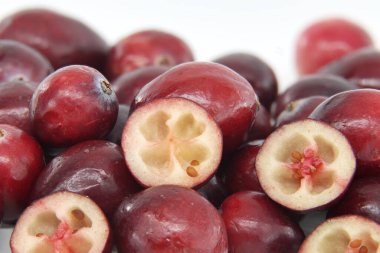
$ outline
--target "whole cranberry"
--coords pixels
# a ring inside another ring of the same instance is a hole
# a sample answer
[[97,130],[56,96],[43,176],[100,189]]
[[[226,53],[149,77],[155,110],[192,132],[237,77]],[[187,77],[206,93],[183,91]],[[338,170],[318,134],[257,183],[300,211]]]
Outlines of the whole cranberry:
[[50,75],[39,85],[32,98],[30,106],[30,110],[32,125],[35,135],[46,145],[52,147],[62,147],[71,145],[85,140],[101,138],[106,136],[112,129],[117,119],[118,108],[118,104],[116,96],[109,83],[100,72],[90,67],[77,65],[72,65],[60,69],[54,72]]
[[104,40],[90,28],[79,21],[50,10],[44,9],[27,9],[15,13],[3,19],[0,23],[0,39],[9,39],[21,42],[35,49],[45,56],[52,64],[55,69],[65,66],[75,64],[81,64],[91,66],[101,70],[105,61],[108,47]]
[[295,100],[311,96],[324,96],[328,97],[340,92],[355,89],[357,88],[357,86],[340,77],[329,75],[310,75],[312,76],[307,76],[300,79],[293,84],[278,96],[276,100],[272,105],[271,109],[271,113],[275,119],[280,113],[285,110],[289,103]]
[[25,132],[18,128],[7,124],[0,124],[0,152],[1,156],[0,163],[0,192],[4,193],[0,200],[4,205],[4,215],[3,220],[6,221],[11,222],[16,220],[24,208],[25,208],[30,191],[44,165],[43,151],[38,142]]
[[371,88],[380,89],[380,51],[370,48],[365,48],[353,52],[331,63],[320,70],[320,74],[330,74],[340,76],[348,80],[354,84],[361,88]]
[[261,106],[260,106],[256,114],[255,121],[250,130],[248,134],[248,140],[255,140],[264,139],[268,136],[273,132],[274,128],[272,124],[272,119],[270,114],[265,107]]
[[209,253],[227,253],[228,248],[227,243],[227,236],[224,224],[216,209],[205,199],[196,192],[190,189],[177,186],[166,185],[149,188],[135,195],[126,198],[121,204],[115,214],[114,223],[114,228],[118,252],[123,253],[131,252],[140,253],[171,253],[186,252]]
[[35,88],[39,82],[40,82],[49,74],[53,71],[53,69],[49,61],[42,55],[37,51],[32,48],[25,45],[16,41],[8,40],[0,40],[0,83],[3,82],[20,80],[25,81],[29,81],[35,83]]
[[113,128],[109,134],[108,134],[106,139],[116,144],[121,144],[122,134],[125,124],[129,116],[130,108],[129,106],[122,104],[120,104],[119,107],[117,119],[115,124]]
[[113,80],[122,74],[142,67],[151,66],[163,66],[170,67],[184,62],[193,61],[193,56],[191,51],[187,44],[181,39],[167,32],[156,30],[144,30],[146,31],[141,31],[124,38],[114,45],[108,53],[107,68],[108,77]]
[[248,81],[230,69],[220,64],[215,63],[197,62],[185,63],[170,69],[143,87],[136,96],[132,106],[132,110],[154,99],[161,98],[182,97],[197,103],[203,107],[215,119],[222,131],[223,135],[223,146],[224,152],[229,153],[239,146],[245,139],[254,120],[258,105],[257,96]]
[[310,114],[310,118],[326,122],[344,134],[350,143],[354,152],[357,162],[357,172],[356,176],[375,176],[380,174],[380,137],[378,134],[380,131],[380,91],[373,89],[358,89],[337,94],[327,99],[322,103]]
[[7,124],[15,126],[21,129],[30,134],[32,133],[30,120],[29,113],[29,106],[34,90],[34,86],[36,86],[34,83],[22,81],[15,80],[11,81],[3,82],[0,86],[0,124]]
[[31,193],[30,200],[36,200],[58,191],[68,191],[77,193],[88,196],[99,205],[99,206],[109,218],[113,213],[126,195],[134,193],[140,190],[140,188],[133,178],[126,166],[121,148],[117,145],[103,140],[90,140],[75,145],[69,148],[57,156],[44,168],[39,176]]
[[254,89],[259,99],[260,103],[269,109],[271,104],[275,99],[277,95],[278,90],[278,86],[276,77],[273,71],[269,65],[259,58],[253,55],[245,53],[233,53],[214,60],[216,62],[224,65],[232,69],[248,80]]
[[278,206],[267,197],[264,193],[251,191],[247,191],[232,194],[222,203],[221,210],[221,214],[227,228],[229,248],[229,252],[240,253],[250,253],[254,252],[267,253],[281,252],[296,253],[305,237],[300,227],[287,216],[282,211]]
[[211,203],[217,208],[219,208],[219,207],[224,200],[228,195],[228,193],[225,185],[223,181],[218,175],[214,175],[209,181],[200,188],[197,191],[203,196]]
[[368,33],[360,26],[348,20],[340,18],[320,20],[306,28],[300,35],[297,41],[296,50],[296,62],[299,73],[303,75],[317,72],[322,67],[333,61],[338,59],[347,54],[361,48],[372,46],[373,44],[372,40]]
[[112,86],[117,96],[119,104],[124,104],[130,106],[134,99],[136,95],[143,86],[161,74],[165,72],[169,68],[162,66],[148,66],[131,71],[123,74],[115,80],[112,84]]

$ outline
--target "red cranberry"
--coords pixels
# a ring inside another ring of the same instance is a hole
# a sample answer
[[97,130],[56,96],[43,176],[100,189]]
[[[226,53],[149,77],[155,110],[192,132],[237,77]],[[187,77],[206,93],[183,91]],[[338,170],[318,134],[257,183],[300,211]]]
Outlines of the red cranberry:
[[4,205],[4,215],[3,220],[8,221],[15,221],[25,207],[31,189],[44,165],[43,151],[38,143],[29,135],[20,129],[10,125],[0,124],[0,149],[1,157],[0,166],[1,170],[0,183],[0,187],[4,197],[0,200]]
[[248,137],[249,140],[255,140],[264,139],[273,132],[274,128],[272,125],[272,119],[270,114],[265,107],[261,106],[260,106],[256,114],[255,121],[249,132]]
[[150,66],[164,66],[168,67],[193,60],[192,52],[186,43],[179,38],[169,33],[156,30],[147,30],[136,33],[124,38],[112,47],[108,55],[107,64],[107,69],[108,77],[112,80],[124,73],[143,67]]
[[134,103],[131,108],[138,107],[156,98],[182,97],[193,101],[204,107],[211,116],[215,119],[222,131],[224,151],[228,153],[232,151],[244,141],[251,125],[254,120],[258,104],[255,93],[248,81],[235,72],[224,66],[214,63],[194,62],[179,65],[167,71],[148,84],[144,86],[136,96]]
[[165,253],[186,252],[209,253],[226,253],[228,248],[227,243],[227,236],[224,224],[216,209],[205,199],[196,192],[190,189],[184,188],[177,186],[166,185],[149,188],[133,196],[126,198],[119,207],[115,215],[114,224],[114,228],[117,248],[119,253],[136,252]]
[[224,200],[228,195],[228,193],[226,189],[226,187],[222,180],[218,175],[214,175],[207,183],[200,188],[199,187],[198,192],[217,208],[219,207]]
[[8,40],[0,40],[0,82],[14,81],[19,80],[35,82],[36,84],[35,86],[45,78],[49,74],[53,71],[53,69],[49,61],[42,55],[37,51],[32,48],[25,45],[16,41]]
[[48,146],[55,147],[59,147],[68,146],[85,140],[92,139],[101,138],[105,136],[112,130],[117,118],[118,108],[118,104],[116,96],[109,83],[102,74],[94,69],[86,66],[72,65],[58,70],[49,75],[38,87],[33,95],[30,107],[31,117],[33,129],[37,137]]
[[331,62],[340,58],[343,56],[360,48],[368,47],[373,45],[372,39],[364,29],[358,25],[350,21],[343,19],[336,18],[330,19],[322,20],[311,25],[304,30],[298,38],[296,52],[296,61],[299,74],[308,74],[315,73],[317,70]]
[[56,69],[66,65],[79,64],[88,65],[101,70],[106,57],[108,47],[103,39],[91,29],[79,21],[50,10],[42,9],[27,9],[13,14],[4,19],[0,23],[0,38],[15,40],[23,43],[35,49],[45,56],[52,64]]

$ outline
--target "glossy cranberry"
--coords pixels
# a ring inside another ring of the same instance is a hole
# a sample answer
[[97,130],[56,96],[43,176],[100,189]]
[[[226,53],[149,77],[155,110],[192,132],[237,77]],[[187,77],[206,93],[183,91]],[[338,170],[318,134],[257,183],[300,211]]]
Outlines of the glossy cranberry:
[[132,108],[140,106],[156,98],[182,97],[193,101],[205,108],[218,124],[222,131],[223,135],[223,144],[224,152],[229,153],[239,146],[245,139],[248,132],[254,120],[258,104],[255,93],[248,81],[235,72],[224,66],[216,63],[194,62],[179,65],[167,71],[145,86],[136,96]]
[[246,191],[233,194],[224,201],[221,207],[221,214],[227,228],[229,248],[229,252],[240,253],[250,253],[255,252],[266,253],[283,252],[296,253],[304,238],[304,234],[298,225],[282,212],[283,211],[263,193],[251,191]]
[[32,48],[25,45],[16,41],[8,40],[0,40],[0,83],[3,82],[20,80],[34,82],[36,87],[45,77],[53,71],[53,69],[49,61],[42,55],[37,51]]
[[108,77],[112,80],[124,73],[143,67],[150,66],[163,66],[170,67],[184,62],[193,61],[193,56],[191,50],[185,42],[179,38],[169,33],[157,30],[147,30],[135,33],[121,40],[112,47],[108,55],[107,64],[107,69]]
[[328,213],[328,217],[343,216],[341,215],[355,214],[359,215],[364,216],[373,220],[380,224],[380,194],[379,196],[380,188],[380,177],[364,178],[354,180],[348,191],[340,202],[335,206],[330,209]]
[[147,67],[140,68],[130,72],[125,73],[115,80],[112,84],[112,86],[117,96],[119,104],[124,104],[130,106],[139,90],[146,84],[161,74],[165,72],[168,68],[163,66],[149,66]]
[[33,130],[38,138],[49,147],[62,147],[71,145],[85,140],[101,138],[105,136],[112,130],[117,118],[118,108],[118,104],[116,96],[109,83],[101,73],[90,67],[77,65],[67,66],[54,72],[50,75],[39,85],[32,98],[30,109]]
[[140,253],[150,252],[151,253],[171,253],[186,252],[209,253],[227,253],[228,248],[227,243],[227,236],[224,224],[216,209],[205,199],[196,192],[190,189],[184,188],[177,186],[165,185],[150,188],[133,196],[126,198],[121,204],[115,214],[114,223],[114,228],[118,252],[123,253],[131,252]]
[[314,75],[310,76],[307,76],[300,79],[293,84],[278,96],[271,108],[271,113],[276,119],[280,113],[287,107],[288,103],[298,99],[307,97],[312,96],[324,96],[328,97],[340,92],[354,89],[358,88],[355,85],[340,77],[327,75]]
[[0,151],[1,155],[0,164],[0,190],[3,194],[3,198],[0,200],[4,205],[4,215],[3,220],[10,222],[16,220],[24,208],[25,208],[30,191],[44,165],[43,151],[37,141],[34,140],[30,135],[18,128],[10,125],[0,124]]
[[306,119],[315,108],[324,101],[325,101],[327,97],[321,96],[311,96],[309,97],[303,98],[295,100],[289,103],[284,111],[281,112],[277,118],[276,123],[276,127],[277,127],[299,120]]
[[197,190],[204,197],[217,208],[219,207],[224,200],[228,195],[228,193],[225,185],[221,178],[217,175],[214,175],[207,183]]
[[261,144],[248,143],[241,147],[233,153],[230,159],[225,166],[225,175],[224,180],[227,188],[230,193],[233,193],[241,191],[255,191],[264,192],[259,182],[256,172],[255,163],[257,154],[260,149]]
[[50,10],[42,9],[29,9],[17,12],[7,17],[0,22],[0,38],[15,40],[23,43],[35,49],[45,56],[52,64],[56,69],[65,66],[75,64],[81,64],[91,66],[100,70],[103,68],[108,48],[104,40],[90,28],[79,21]]
[[340,76],[348,80],[356,85],[361,88],[371,88],[380,89],[380,53],[378,50],[370,48],[358,50],[347,55],[338,60],[331,63],[320,70],[320,73],[325,74],[330,74]]
[[324,66],[333,61],[338,59],[347,54],[361,48],[372,46],[373,44],[372,40],[368,33],[360,26],[348,20],[337,18],[320,20],[306,28],[300,35],[297,41],[296,52],[296,61],[299,74],[309,74],[314,73]]
[[265,107],[261,106],[260,106],[256,114],[255,121],[249,132],[248,137],[249,140],[254,140],[265,139],[269,134],[273,132],[274,128],[272,124],[272,119],[270,114]]
[[275,99],[277,95],[278,90],[278,86],[276,77],[273,71],[269,65],[259,58],[253,55],[245,53],[234,53],[219,58],[213,61],[222,64],[232,69],[248,80],[254,89],[259,99],[260,103],[264,105],[268,110],[271,104]]
[[130,107],[126,105],[122,104],[120,104],[119,107],[117,119],[115,124],[113,128],[109,134],[107,136],[107,140],[120,145],[122,136],[122,134],[124,127],[129,115]]
[[322,103],[311,113],[310,118],[316,119],[327,123],[334,127],[344,134],[350,143],[354,152],[357,162],[357,172],[356,176],[364,176],[379,175],[380,171],[380,137],[378,133],[380,130],[380,91],[372,89],[359,89],[357,90],[343,92],[329,98]]
[[77,193],[88,196],[99,205],[100,208],[110,217],[126,195],[134,193],[141,189],[134,180],[128,170],[125,164],[121,148],[117,145],[110,142],[99,140],[92,140],[77,144],[69,148],[54,158],[43,170],[37,180],[31,194],[31,200],[35,200],[59,191],[68,191]]
[[32,133],[31,128],[31,124],[29,114],[29,106],[34,90],[35,83],[14,80],[14,81],[3,82],[0,86],[0,124],[7,124],[15,126],[25,131],[30,134]]

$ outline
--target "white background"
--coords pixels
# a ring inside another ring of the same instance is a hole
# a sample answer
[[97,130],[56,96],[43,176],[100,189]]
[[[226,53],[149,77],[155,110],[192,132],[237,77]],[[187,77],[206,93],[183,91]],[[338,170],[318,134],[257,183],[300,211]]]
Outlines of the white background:
[[[227,53],[241,51],[252,53],[258,55],[272,66],[276,73],[282,90],[297,78],[295,70],[293,52],[296,39],[298,35],[308,24],[321,18],[338,16],[348,18],[366,27],[374,39],[376,46],[380,40],[380,2],[376,0],[244,0],[155,0],[149,1],[137,0],[133,1],[125,0],[92,1],[88,0],[49,0],[42,1],[30,0],[0,0],[0,19],[18,10],[29,7],[48,7],[80,19],[101,34],[106,40],[111,45],[123,37],[139,30],[150,28],[162,29],[173,33],[183,38],[193,50],[197,60],[210,60]],[[0,234],[0,253],[8,253],[8,240],[3,230]]]

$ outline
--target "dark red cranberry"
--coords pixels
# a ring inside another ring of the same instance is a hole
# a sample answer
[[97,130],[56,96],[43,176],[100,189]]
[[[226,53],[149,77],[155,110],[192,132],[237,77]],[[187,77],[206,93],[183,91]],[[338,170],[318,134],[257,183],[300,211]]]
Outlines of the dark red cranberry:
[[32,126],[35,134],[46,145],[52,147],[62,147],[71,145],[85,140],[101,138],[106,136],[112,129],[117,119],[118,108],[118,104],[116,96],[109,83],[101,73],[90,67],[78,65],[72,65],[58,70],[49,75],[38,87],[33,95],[30,107]]
[[117,120],[113,128],[109,134],[107,136],[107,140],[120,145],[122,136],[122,134],[124,127],[129,115],[130,107],[126,105],[122,104],[120,104],[119,107]]
[[281,252],[296,253],[305,237],[300,227],[287,216],[282,211],[278,206],[267,197],[264,193],[251,191],[247,191],[232,194],[222,203],[221,210],[221,214],[226,226],[228,235],[229,252],[240,253],[250,253],[254,252],[267,253]]
[[165,72],[169,68],[162,66],[150,66],[146,67],[143,67],[130,72],[125,73],[115,80],[112,84],[112,86],[117,96],[119,104],[124,104],[130,106],[134,99],[136,95],[143,86],[161,74]]
[[151,66],[161,66],[170,67],[184,62],[193,61],[193,56],[191,50],[185,42],[179,38],[169,33],[156,30],[147,30],[145,31],[137,32],[121,40],[112,47],[108,55],[107,64],[107,69],[108,77],[113,80],[122,74],[142,67]]
[[8,40],[0,40],[0,82],[15,81],[17,80],[34,82],[36,87],[38,83],[42,81],[45,77],[53,71],[53,69],[49,61],[42,55],[37,51],[32,48],[25,45],[16,41]]
[[199,187],[198,192],[217,208],[219,207],[224,200],[228,195],[228,193],[225,185],[222,180],[218,175],[214,175],[207,183],[200,188]]
[[216,209],[205,199],[193,190],[177,186],[165,185],[150,188],[133,196],[126,198],[121,204],[115,214],[114,223],[114,228],[117,248],[119,253],[139,252],[162,253],[189,252],[206,253],[226,253],[228,248],[226,230],[222,220]]
[[44,165],[43,151],[38,142],[25,132],[18,128],[10,125],[0,124],[0,152],[1,156],[0,163],[0,170],[1,174],[0,179],[0,192],[2,191],[3,195],[0,200],[4,205],[4,215],[3,220],[8,222],[15,221],[26,206],[26,205],[31,189]]
[[340,92],[350,90],[358,88],[357,87],[341,77],[325,75],[314,75],[310,76],[307,76],[300,79],[293,84],[278,96],[276,100],[272,105],[271,109],[271,113],[275,119],[287,107],[288,103],[298,99],[307,97],[312,96],[324,96],[328,97]]
[[7,17],[0,22],[0,38],[15,40],[23,43],[35,49],[45,56],[52,64],[56,69],[65,66],[75,64],[81,64],[91,66],[100,70],[103,68],[108,48],[104,40],[90,28],[79,21],[50,10],[42,9],[29,9],[17,12]]
[[275,99],[277,95],[278,90],[278,86],[276,77],[273,71],[269,65],[259,58],[253,55],[245,53],[234,53],[219,58],[213,61],[222,64],[232,69],[248,80],[254,89],[259,99],[260,103],[264,105],[268,110],[271,104]]
[[260,106],[256,114],[255,121],[249,132],[248,136],[248,140],[255,140],[264,139],[273,132],[274,128],[272,124],[272,119],[270,114],[265,107],[261,106]]
[[361,48],[372,46],[373,44],[372,40],[368,33],[360,26],[350,21],[339,18],[332,18],[319,21],[309,26],[302,32],[297,41],[296,54],[296,61],[299,74],[309,74],[314,73],[324,66],[333,61],[338,59],[347,54]]

